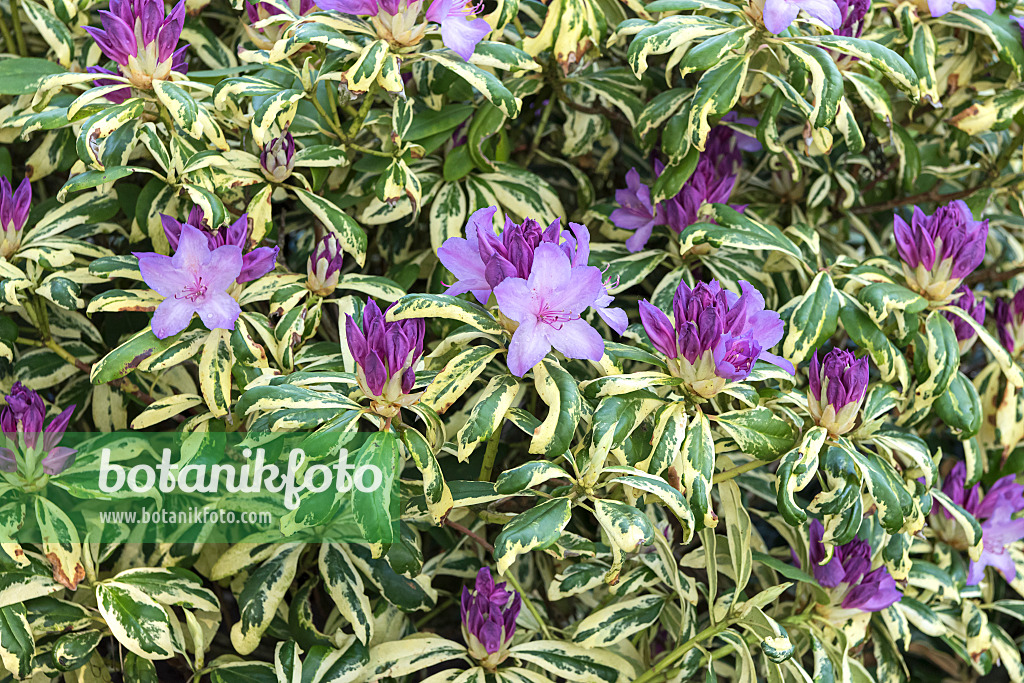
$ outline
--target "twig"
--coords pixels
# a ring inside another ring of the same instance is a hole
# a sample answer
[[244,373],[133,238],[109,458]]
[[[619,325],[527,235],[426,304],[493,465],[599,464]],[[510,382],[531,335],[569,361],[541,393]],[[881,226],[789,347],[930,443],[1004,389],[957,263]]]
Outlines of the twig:
[[1024,266],[1019,266],[1006,270],[1001,270],[998,264],[978,271],[976,271],[965,279],[965,283],[969,285],[981,283],[1005,282],[1020,274],[1024,273]]
[[14,35],[17,46],[18,54],[23,57],[28,56],[21,20],[20,11],[20,0],[11,0],[10,7],[14,29]]

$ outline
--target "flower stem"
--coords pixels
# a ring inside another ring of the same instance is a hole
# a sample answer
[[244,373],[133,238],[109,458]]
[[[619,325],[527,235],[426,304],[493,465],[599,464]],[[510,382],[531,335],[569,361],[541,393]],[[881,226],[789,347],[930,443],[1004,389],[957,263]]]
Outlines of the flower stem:
[[710,639],[732,626],[739,619],[736,617],[732,619],[728,619],[708,627],[670,652],[649,670],[634,681],[634,683],[652,683],[661,679],[660,674],[681,658],[695,646],[702,641]]
[[10,6],[14,28],[15,42],[16,40],[18,54],[24,58],[28,55],[21,21],[20,10],[20,0],[11,0]]
[[347,138],[354,139],[359,132],[369,113],[375,99],[375,95],[378,87],[375,81],[370,86],[364,97],[363,101],[355,119],[349,129]]
[[16,44],[13,38],[8,25],[2,11],[0,11],[0,35],[2,35],[4,42],[4,46],[7,51],[12,52],[16,52]]
[[542,113],[539,123],[532,140],[530,150],[524,164],[529,166],[537,152],[540,143],[543,137],[543,134],[549,120],[554,103],[558,99],[554,93],[552,93]]
[[764,461],[755,459],[751,461],[724,471],[714,475],[712,483],[715,484],[732,479],[747,472],[751,471],[768,463],[770,461]]
[[513,574],[510,573],[506,578],[509,584],[518,592],[527,608],[538,622],[542,633],[545,639],[550,639],[551,635],[547,627],[546,622],[532,601],[522,588]]
[[488,442],[485,453],[479,476],[479,481],[490,481],[497,453],[498,444],[500,440],[501,429],[499,427],[494,433]]

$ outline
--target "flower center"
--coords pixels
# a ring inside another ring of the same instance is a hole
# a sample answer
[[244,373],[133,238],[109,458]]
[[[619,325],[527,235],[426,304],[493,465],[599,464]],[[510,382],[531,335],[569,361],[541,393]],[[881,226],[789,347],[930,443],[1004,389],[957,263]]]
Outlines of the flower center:
[[537,315],[539,322],[552,326],[554,329],[559,330],[564,323],[579,319],[581,316],[562,310],[548,308],[545,303]]
[[204,296],[208,288],[203,282],[202,278],[196,274],[194,282],[184,287],[180,294],[175,296],[176,299],[186,299],[194,303],[199,299]]

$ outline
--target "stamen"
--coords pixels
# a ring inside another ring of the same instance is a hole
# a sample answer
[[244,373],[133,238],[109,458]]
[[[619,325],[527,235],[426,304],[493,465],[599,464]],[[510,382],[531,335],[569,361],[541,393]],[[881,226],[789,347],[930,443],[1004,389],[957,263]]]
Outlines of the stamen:
[[208,288],[203,282],[201,277],[197,275],[194,282],[183,289],[180,294],[174,296],[177,299],[187,299],[194,303],[200,298],[204,296]]

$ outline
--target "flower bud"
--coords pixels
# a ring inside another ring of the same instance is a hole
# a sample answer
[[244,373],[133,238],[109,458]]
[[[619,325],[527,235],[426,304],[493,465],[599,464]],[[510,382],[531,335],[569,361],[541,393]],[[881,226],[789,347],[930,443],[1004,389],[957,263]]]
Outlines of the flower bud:
[[12,192],[11,182],[4,176],[0,181],[0,257],[8,259],[17,251],[21,244],[23,232],[28,216],[31,203],[32,192],[30,182],[27,177],[23,179],[16,190]]
[[182,33],[186,9],[184,0],[180,1],[165,18],[165,8],[162,0],[110,0],[109,10],[100,10],[102,28],[84,27],[106,56],[120,66],[121,75],[129,79],[134,87],[150,91],[154,80],[169,80],[171,71],[187,72],[185,54],[188,46],[175,50]]
[[995,316],[1000,339],[1003,345],[1012,355],[1018,356],[1024,347],[1024,289],[1014,295],[1010,301],[999,299],[995,301]]
[[908,285],[927,299],[934,301],[947,301],[965,278],[984,260],[989,221],[974,221],[969,209],[963,201],[957,200],[937,210],[931,217],[915,206],[910,225],[898,216],[894,216],[894,230],[898,253],[903,262],[903,269]]
[[415,367],[423,353],[424,319],[415,319],[387,322],[377,304],[371,298],[364,307],[362,330],[351,315],[346,316],[346,337],[349,349],[357,364],[356,377],[363,394],[372,399],[371,406],[378,415],[390,418],[398,414],[401,407],[414,404],[419,398],[419,394],[411,394],[415,381]]
[[486,669],[492,671],[508,657],[509,649],[516,627],[516,620],[521,608],[521,597],[518,592],[508,590],[505,583],[495,584],[490,569],[485,567],[478,571],[473,592],[463,586],[461,605],[462,632],[470,654],[476,660]]
[[[977,299],[971,289],[966,285],[960,285],[951,304],[963,310],[980,325],[984,323],[986,315],[985,298]],[[952,323],[959,345],[961,355],[967,352],[974,343],[976,336],[975,328],[954,313],[946,312],[945,316]]]
[[866,394],[869,372],[867,356],[857,360],[853,353],[839,349],[832,349],[820,363],[816,351],[810,362],[808,402],[811,415],[817,424],[825,428],[833,435],[841,435],[851,431],[854,427]]
[[293,136],[289,133],[285,134],[268,142],[261,153],[260,158],[260,164],[264,176],[271,182],[282,182],[291,175],[294,165],[295,145]]
[[23,475],[37,477],[41,466],[42,473],[52,476],[59,474],[74,462],[75,450],[58,445],[71,419],[75,406],[70,406],[44,426],[46,407],[38,393],[28,389],[19,382],[14,384],[10,394],[6,398],[6,405],[0,413],[0,426],[4,439],[4,446],[0,448],[0,471],[12,473],[20,469]]
[[338,239],[334,233],[328,233],[317,244],[310,256],[307,265],[307,288],[315,294],[326,297],[333,293],[338,283],[343,259],[343,253]]

